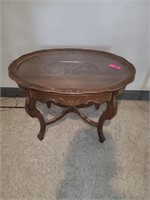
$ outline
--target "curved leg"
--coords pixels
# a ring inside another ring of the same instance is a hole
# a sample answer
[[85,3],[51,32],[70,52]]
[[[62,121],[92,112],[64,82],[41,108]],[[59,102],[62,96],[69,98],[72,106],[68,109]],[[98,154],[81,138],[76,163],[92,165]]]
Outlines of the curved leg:
[[47,107],[50,108],[51,108],[51,102],[49,102],[51,101],[47,102]]
[[38,118],[38,119],[40,123],[40,130],[37,136],[39,139],[40,140],[42,140],[44,137],[45,132],[46,128],[46,126],[44,118],[40,112],[36,107],[36,100],[31,97],[28,97],[25,104],[25,109],[28,114],[32,117]]
[[105,121],[105,120],[112,119],[115,115],[117,112],[117,102],[115,98],[115,94],[114,94],[111,101],[109,102],[107,102],[107,107],[106,109],[100,117],[98,123],[97,131],[98,131],[99,140],[102,144],[105,140],[105,137],[103,133],[103,125]]

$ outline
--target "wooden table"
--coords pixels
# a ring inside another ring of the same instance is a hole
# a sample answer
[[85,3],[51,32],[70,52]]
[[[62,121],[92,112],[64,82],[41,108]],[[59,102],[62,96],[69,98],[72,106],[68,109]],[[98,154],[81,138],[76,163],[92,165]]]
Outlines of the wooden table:
[[[103,132],[103,125],[105,120],[110,119],[115,116],[117,109],[117,104],[116,97],[122,94],[127,84],[134,80],[135,72],[134,66],[125,59],[119,56],[107,52],[83,49],[51,49],[47,50],[43,50],[30,53],[22,56],[12,62],[9,67],[9,76],[25,91],[27,98],[26,97],[25,110],[30,116],[38,118],[40,125],[40,129],[38,137],[41,141],[44,137],[46,126],[59,120],[68,113],[73,112],[80,116],[87,123],[97,128],[99,139],[100,142],[104,142],[105,138]],[[64,110],[57,116],[49,121],[45,121],[41,113],[36,106],[36,101],[45,102],[50,109],[51,103],[64,107]],[[100,104],[107,102],[106,110],[102,114],[97,122],[90,119],[78,110],[79,108],[95,105],[96,109],[99,109]]]

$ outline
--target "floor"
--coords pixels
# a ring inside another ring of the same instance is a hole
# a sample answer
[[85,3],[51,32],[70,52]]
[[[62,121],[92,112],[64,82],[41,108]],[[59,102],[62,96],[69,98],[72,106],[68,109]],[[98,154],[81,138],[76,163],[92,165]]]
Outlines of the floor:
[[[29,117],[23,108],[17,109],[11,109],[5,108],[1,109],[1,135],[0,139],[1,153],[0,165],[1,169],[1,200],[114,200],[118,199],[127,200],[150,200],[149,182],[150,178],[149,147],[150,140],[149,123],[150,122],[149,111],[150,106],[148,101],[118,101],[118,113],[112,120],[105,123],[104,132],[106,140],[103,144],[99,143],[96,128],[90,126],[81,121],[75,114],[69,114],[64,119],[57,123],[48,127],[43,141],[39,141],[36,136],[39,130],[39,124],[37,119]],[[47,119],[59,113],[61,109],[53,105],[51,109],[48,109],[45,104],[38,103],[38,107]],[[25,98],[11,98],[7,99],[1,98],[1,106],[16,106],[24,106]],[[81,110],[87,115],[96,120],[100,114],[105,108],[103,104],[100,111],[96,111],[94,106]]]

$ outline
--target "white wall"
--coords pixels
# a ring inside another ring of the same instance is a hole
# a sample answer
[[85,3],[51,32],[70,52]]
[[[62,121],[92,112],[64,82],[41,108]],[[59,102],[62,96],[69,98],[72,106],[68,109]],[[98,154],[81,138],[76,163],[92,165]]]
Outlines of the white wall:
[[78,47],[99,49],[111,52],[120,55],[124,57],[134,64],[137,70],[135,81],[129,85],[126,89],[131,90],[147,90],[150,84],[150,80],[148,80],[150,73],[148,53],[148,20],[149,0],[60,0],[38,1],[33,0],[31,1],[23,1],[2,1],[2,13],[1,11],[2,21],[1,31],[2,39],[2,74],[1,87],[15,87],[17,86],[13,81],[9,79],[7,69],[10,62],[23,54],[36,50],[57,47]]

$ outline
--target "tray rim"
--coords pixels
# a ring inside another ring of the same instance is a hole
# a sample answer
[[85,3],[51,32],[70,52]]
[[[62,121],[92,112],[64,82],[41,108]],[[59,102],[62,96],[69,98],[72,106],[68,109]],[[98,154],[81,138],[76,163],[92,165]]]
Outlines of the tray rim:
[[[70,48],[60,48],[58,49],[47,49],[35,51],[23,55],[16,59],[10,64],[8,68],[9,72],[9,77],[13,80],[20,86],[27,89],[37,90],[43,92],[50,92],[60,94],[86,94],[101,93],[111,91],[115,91],[126,87],[126,85],[133,81],[135,77],[136,70],[134,66],[134,65],[124,58],[115,54],[109,52],[97,50],[90,49]],[[21,63],[30,58],[34,56],[36,56],[48,53],[52,53],[56,52],[57,53],[62,51],[63,52],[71,52],[78,53],[82,52],[87,53],[91,53],[99,55],[104,54],[102,55],[108,56],[108,57],[120,62],[125,68],[127,72],[124,78],[110,87],[98,88],[93,89],[89,88],[90,89],[78,88],[52,88],[40,87],[40,85],[34,85],[26,81],[21,79],[18,74],[18,68]]]

